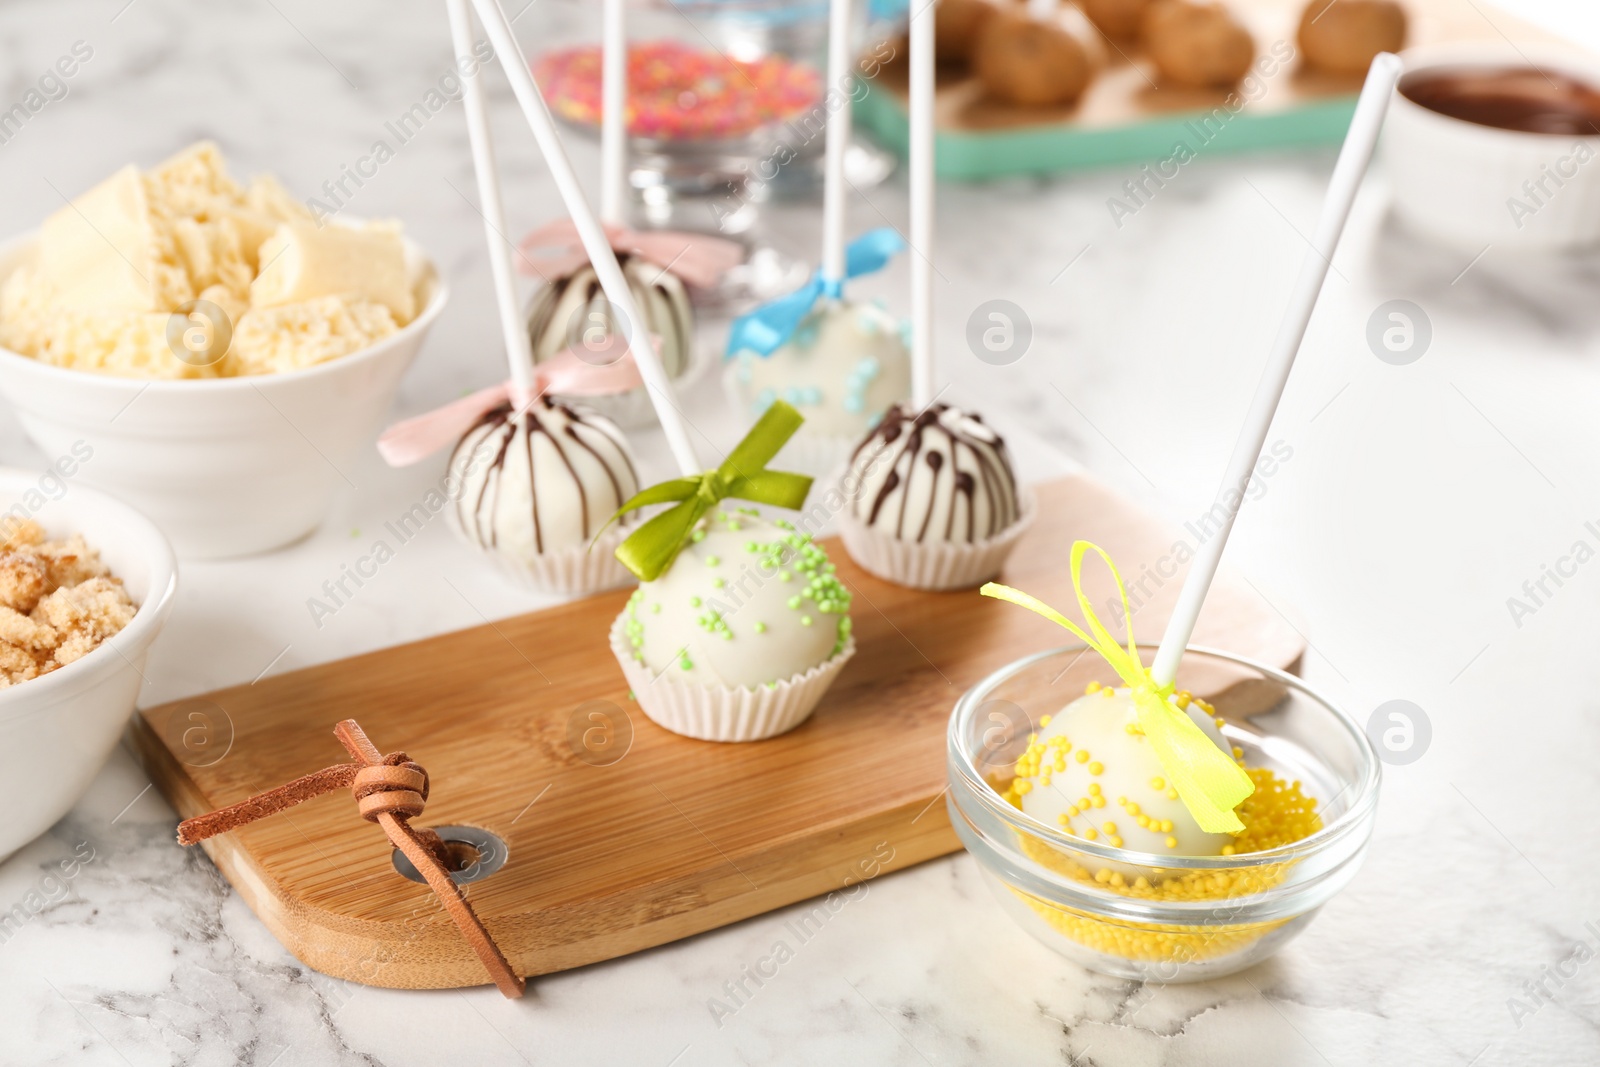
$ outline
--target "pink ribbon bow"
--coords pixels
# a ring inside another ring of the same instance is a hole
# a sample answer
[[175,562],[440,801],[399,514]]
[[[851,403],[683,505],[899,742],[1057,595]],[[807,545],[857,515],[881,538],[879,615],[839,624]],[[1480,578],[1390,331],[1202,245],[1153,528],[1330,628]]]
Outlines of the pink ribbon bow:
[[591,396],[617,394],[642,385],[641,374],[630,354],[610,365],[589,364],[569,347],[547,361],[535,365],[533,390],[523,390],[509,380],[473,393],[427,413],[397,423],[384,431],[376,444],[385,462],[394,467],[408,466],[459,440],[485,414],[508,401],[519,413],[544,394]]
[[[744,261],[744,251],[736,242],[708,235],[673,231],[639,231],[607,224],[606,234],[614,251],[635,255],[678,276],[688,285],[705,290],[714,287],[726,272]],[[547,224],[528,234],[519,245],[518,269],[525,274],[536,274],[548,280],[566,276],[590,262],[571,219],[560,219]]]

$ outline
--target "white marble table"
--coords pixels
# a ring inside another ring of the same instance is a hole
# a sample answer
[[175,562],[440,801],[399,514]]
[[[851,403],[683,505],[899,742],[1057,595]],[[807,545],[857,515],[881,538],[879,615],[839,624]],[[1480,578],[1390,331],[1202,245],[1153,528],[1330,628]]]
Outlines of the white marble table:
[[[1600,398],[1600,258],[1529,261],[1427,249],[1393,225],[1379,175],[1366,188],[1273,434],[1293,453],[1242,517],[1230,558],[1312,642],[1306,673],[1364,717],[1385,699],[1408,698],[1427,711],[1434,738],[1420,760],[1388,769],[1376,837],[1360,877],[1281,957],[1219,983],[1148,990],[1082,972],[1027,938],[996,909],[964,854],[876,880],[731,1018],[712,1013],[712,1000],[783,935],[783,911],[633,957],[535,981],[528,999],[507,1003],[492,991],[404,993],[348,986],[307,971],[275,942],[203,856],[173,844],[174,816],[120,751],[73,814],[0,868],[0,911],[23,905],[29,919],[0,942],[0,1064],[858,1064],[1579,1064],[1600,1057],[1600,866],[1590,805],[1600,784],[1600,564],[1585,565],[1518,626],[1506,603],[1600,521],[1595,409]],[[1200,159],[1118,229],[1105,206],[1129,175],[1119,170],[944,190],[938,252],[942,370],[957,397],[1005,421],[1030,477],[1078,462],[1178,526],[1205,509],[1316,211],[1332,153]],[[124,161],[150,162],[200,136],[216,136],[242,171],[275,169],[294,190],[315,191],[426,90],[449,61],[435,4],[248,0],[202,7],[177,0],[10,1],[0,13],[6,106],[78,39],[94,57],[0,152],[0,233],[19,232]],[[316,627],[305,602],[438,472],[386,470],[370,457],[319,534],[256,560],[185,565],[179,603],[149,666],[149,704],[531,609],[538,600],[503,587],[441,525],[428,527],[333,617]],[[499,358],[463,126],[455,109],[436,118],[357,194],[352,212],[400,217],[454,280],[455,298],[401,392],[407,414],[492,379]],[[552,189],[497,82],[493,95],[516,228],[556,213]],[[981,364],[960,341],[973,308],[999,296],[1023,306],[1035,331],[1032,351],[1009,368]],[[1415,301],[1432,321],[1432,348],[1409,367],[1380,363],[1363,339],[1370,314],[1391,298]],[[905,224],[905,186],[891,182],[853,206],[855,225]],[[816,211],[781,207],[768,216],[777,241],[807,252]],[[697,427],[725,446],[730,432],[709,382],[689,407]],[[0,460],[27,465],[41,459],[3,419]],[[91,858],[66,885],[42,879],[73,851]],[[866,288],[901,298],[903,263]]]

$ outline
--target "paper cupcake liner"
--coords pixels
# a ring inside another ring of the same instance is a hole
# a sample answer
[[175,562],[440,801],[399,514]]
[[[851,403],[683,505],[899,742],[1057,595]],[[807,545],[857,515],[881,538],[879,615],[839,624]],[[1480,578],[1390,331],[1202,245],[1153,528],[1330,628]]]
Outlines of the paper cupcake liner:
[[640,707],[653,722],[674,733],[706,741],[727,742],[758,741],[785,733],[808,719],[839,672],[856,652],[853,637],[831,658],[801,674],[770,687],[748,688],[678,681],[667,674],[658,675],[634,658],[625,633],[626,611],[614,623],[610,633],[611,648]]
[[943,591],[973,588],[998,576],[1013,549],[1037,516],[1037,503],[1032,491],[1019,486],[1019,520],[989,539],[970,544],[943,542],[907,542],[861,523],[848,509],[839,514],[841,537],[852,559],[870,573],[901,586],[930,591]]
[[580,545],[559,551],[537,555],[531,559],[515,558],[493,549],[483,550],[500,570],[519,583],[538,592],[568,596],[580,596],[635,583],[637,579],[615,557],[615,550],[632,531],[632,527],[612,527],[603,534],[592,548]]

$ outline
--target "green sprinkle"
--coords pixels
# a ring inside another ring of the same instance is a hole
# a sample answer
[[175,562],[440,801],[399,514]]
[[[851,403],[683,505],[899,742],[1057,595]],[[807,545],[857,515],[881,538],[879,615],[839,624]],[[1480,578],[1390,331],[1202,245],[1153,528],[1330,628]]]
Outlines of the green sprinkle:
[[698,543],[704,540],[705,536],[705,531],[697,528],[691,535],[691,542]]
[[801,599],[799,596],[792,596],[787,600],[787,605],[791,610],[795,610],[800,607]]
[[657,614],[661,613],[662,609],[662,605],[660,603],[656,603],[651,606],[651,611],[653,614]]
[[707,565],[712,566],[718,566],[721,561],[719,556],[715,555],[711,555],[706,558]]
[[726,584],[724,578],[718,577],[714,579],[712,584],[714,588],[723,588]]
[[801,625],[808,627],[813,624],[813,618],[809,615],[803,615],[800,620]]
[[767,632],[767,627],[765,623],[759,621],[754,624],[753,629],[755,633],[760,634]]
[[690,596],[690,607],[697,608],[702,605],[702,601],[700,597],[696,596]]

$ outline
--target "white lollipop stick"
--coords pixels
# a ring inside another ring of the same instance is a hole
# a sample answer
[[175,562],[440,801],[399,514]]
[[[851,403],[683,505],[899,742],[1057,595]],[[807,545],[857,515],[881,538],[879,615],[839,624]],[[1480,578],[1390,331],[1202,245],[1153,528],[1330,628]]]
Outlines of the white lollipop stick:
[[[529,334],[518,309],[514,276],[507,240],[504,213],[491,132],[479,81],[481,69],[463,80],[463,97],[478,192],[481,204],[493,282],[511,379],[520,389],[531,391],[534,383],[533,358]],[[457,56],[472,55],[472,19],[465,0],[446,0],[453,47]]]
[[549,167],[560,194],[641,373],[674,457],[685,476],[703,473],[678,409],[675,393],[654,348],[616,256],[596,216],[587,201],[555,127],[554,122],[498,0],[472,0],[481,21]]
[[1151,667],[1152,678],[1159,686],[1172,683],[1218,565],[1260,453],[1361,182],[1371,160],[1383,120],[1402,68],[1398,57],[1384,52],[1373,59],[1354,116],[1334,169],[1323,210],[1292,295],[1218,493],[1224,512],[1218,532],[1200,547]]
[[[826,282],[842,284],[845,278],[845,248],[846,202],[845,161],[852,128],[851,105],[847,102],[827,118],[825,149],[823,243],[821,273]],[[830,0],[827,95],[848,85],[852,63],[851,48],[851,0]]]
[[622,225],[624,221],[624,175],[626,163],[626,100],[627,44],[625,22],[625,0],[602,0],[602,115],[601,138],[601,221],[608,225]]
[[909,44],[910,60],[909,140],[912,300],[912,402],[920,411],[933,401],[933,338],[934,166],[934,126],[933,121],[935,53],[933,0],[913,0]]

